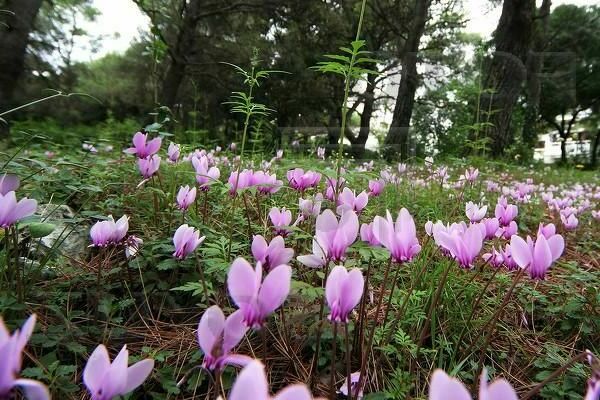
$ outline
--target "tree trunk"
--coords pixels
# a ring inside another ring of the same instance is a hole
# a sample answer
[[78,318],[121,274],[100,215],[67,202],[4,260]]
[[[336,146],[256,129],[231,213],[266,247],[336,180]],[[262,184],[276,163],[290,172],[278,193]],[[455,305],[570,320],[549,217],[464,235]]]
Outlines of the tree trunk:
[[360,120],[360,127],[358,136],[353,144],[353,148],[356,158],[359,158],[363,156],[365,149],[366,142],[368,139],[370,132],[370,124],[374,108],[375,98],[375,93],[376,75],[372,74],[369,74],[367,80],[367,87],[364,94],[363,109]]
[[567,138],[565,137],[561,137],[561,162],[562,164],[566,164],[567,162],[566,143]]
[[539,114],[539,106],[541,90],[540,74],[543,67],[544,48],[546,47],[546,41],[551,3],[551,0],[544,0],[537,13],[538,23],[535,27],[533,43],[533,51],[530,52],[527,59],[527,80],[526,87],[527,105],[522,133],[523,142],[532,156],[537,140],[537,131],[536,127]]
[[394,158],[398,153],[403,160],[408,159],[409,147],[409,128],[413,110],[415,94],[419,83],[419,77],[417,71],[417,55],[419,48],[419,44],[424,31],[430,4],[430,0],[415,0],[415,5],[413,17],[413,24],[409,32],[403,52],[404,54],[401,64],[401,74],[399,87],[394,110],[392,122],[385,140],[385,150],[387,158]]
[[177,102],[179,89],[186,75],[186,69],[188,62],[187,57],[187,53],[193,46],[197,27],[199,20],[198,15],[201,10],[201,0],[191,0],[187,5],[185,10],[181,27],[177,35],[175,46],[170,49],[170,63],[162,86],[162,90],[160,98],[162,104],[172,108]]
[[41,7],[43,0],[6,0],[0,8],[4,11],[0,14],[0,112],[8,110],[12,105],[12,99],[17,82],[21,75],[24,69],[26,51],[29,40],[30,33],[33,29],[36,17]]
[[598,129],[595,137],[591,151],[591,153],[590,164],[591,168],[596,168],[597,165],[597,161],[598,153],[600,146],[600,129]]
[[503,155],[505,148],[512,143],[511,122],[512,112],[521,91],[521,87],[526,77],[526,70],[524,62],[531,48],[535,0],[504,0],[502,13],[494,36],[495,52],[486,69],[485,88],[493,92],[482,95],[481,110],[492,110],[488,118],[491,125],[488,133],[491,139],[491,148],[493,157]]

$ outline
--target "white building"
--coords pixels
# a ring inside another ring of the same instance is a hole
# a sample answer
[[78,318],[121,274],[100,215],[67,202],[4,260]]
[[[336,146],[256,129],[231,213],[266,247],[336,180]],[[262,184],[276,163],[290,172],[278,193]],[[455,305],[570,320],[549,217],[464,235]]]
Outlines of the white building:
[[[546,164],[550,164],[560,160],[561,156],[561,138],[557,131],[538,135],[538,144],[534,151],[534,160],[542,161]],[[591,150],[591,141],[588,139],[583,139],[579,140],[580,137],[585,137],[585,135],[581,135],[586,132],[582,130],[578,131],[572,132],[572,137],[568,138],[566,142],[566,151],[568,159],[578,156],[588,158]]]

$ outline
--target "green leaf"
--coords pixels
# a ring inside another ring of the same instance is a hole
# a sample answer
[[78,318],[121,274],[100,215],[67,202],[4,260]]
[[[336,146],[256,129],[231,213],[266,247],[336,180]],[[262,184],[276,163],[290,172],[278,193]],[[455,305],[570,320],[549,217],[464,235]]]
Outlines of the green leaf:
[[56,228],[55,224],[39,222],[35,222],[28,225],[28,229],[30,234],[33,238],[42,238],[52,233]]

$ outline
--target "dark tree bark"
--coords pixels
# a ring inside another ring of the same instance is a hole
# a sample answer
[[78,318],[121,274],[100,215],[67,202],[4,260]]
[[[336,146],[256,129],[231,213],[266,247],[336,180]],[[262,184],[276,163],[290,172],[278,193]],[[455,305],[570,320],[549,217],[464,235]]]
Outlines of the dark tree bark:
[[364,94],[363,109],[361,115],[359,133],[353,146],[353,150],[356,157],[359,158],[363,156],[365,149],[366,142],[368,139],[370,132],[370,123],[374,109],[375,99],[376,76],[373,74],[369,74],[367,80],[367,87]]
[[513,109],[518,99],[522,85],[526,78],[526,69],[524,63],[532,45],[533,29],[533,20],[535,12],[535,0],[504,0],[502,13],[494,37],[495,52],[492,59],[487,65],[484,83],[484,88],[491,89],[492,93],[483,93],[481,105],[481,110],[491,110],[491,115],[487,115],[492,126],[488,129],[488,134],[491,139],[492,156],[501,156],[513,140],[510,125]]
[[590,164],[591,168],[596,168],[597,164],[598,153],[600,148],[600,129],[598,129],[595,137],[591,151],[590,160]]
[[539,106],[541,90],[540,74],[543,67],[543,63],[544,49],[546,46],[551,0],[543,0],[542,4],[538,10],[533,42],[533,51],[530,52],[527,59],[527,78],[526,87],[527,105],[522,133],[522,139],[527,148],[532,153],[537,141],[537,131],[536,127],[539,115]]
[[199,14],[201,10],[201,0],[191,0],[186,6],[183,17],[182,25],[177,34],[176,43],[170,51],[170,63],[165,77],[163,81],[160,99],[161,103],[169,107],[173,107],[177,103],[179,89],[186,75],[186,67],[188,63],[186,55],[193,46],[197,26],[200,19]]
[[5,111],[12,106],[12,99],[16,85],[24,69],[26,52],[30,33],[33,29],[35,20],[42,4],[43,0],[8,0],[0,3],[0,10],[5,11],[0,14],[0,112]]
[[401,64],[401,70],[400,83],[395,105],[392,122],[385,140],[386,158],[394,158],[398,153],[403,160],[408,158],[409,148],[409,130],[414,104],[414,98],[419,82],[419,77],[417,71],[417,55],[419,48],[419,44],[424,31],[429,7],[432,1],[428,0],[415,0],[412,25],[407,38],[403,52],[403,56]]

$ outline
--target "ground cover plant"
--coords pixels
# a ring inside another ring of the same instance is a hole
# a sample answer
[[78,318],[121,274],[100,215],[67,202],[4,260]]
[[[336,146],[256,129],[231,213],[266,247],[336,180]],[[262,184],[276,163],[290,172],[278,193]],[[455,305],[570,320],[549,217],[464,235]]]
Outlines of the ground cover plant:
[[[1,204],[2,246],[2,323],[0,349],[10,362],[2,366],[0,398],[19,392],[30,398],[46,398],[45,387],[56,398],[80,398],[87,390],[93,399],[109,399],[132,392],[129,398],[247,398],[308,399],[312,396],[377,399],[426,398],[468,398],[479,390],[481,399],[598,397],[599,249],[600,188],[597,175],[580,171],[536,170],[497,163],[439,162],[433,159],[407,164],[343,160],[336,180],[339,158],[326,156],[317,148],[301,149],[294,142],[265,159],[264,154],[242,153],[238,144],[205,149],[172,143],[157,124],[131,136],[132,144],[84,143],[79,150],[57,147],[39,137],[31,137],[12,153],[4,153]],[[498,380],[487,386],[488,376]]]

